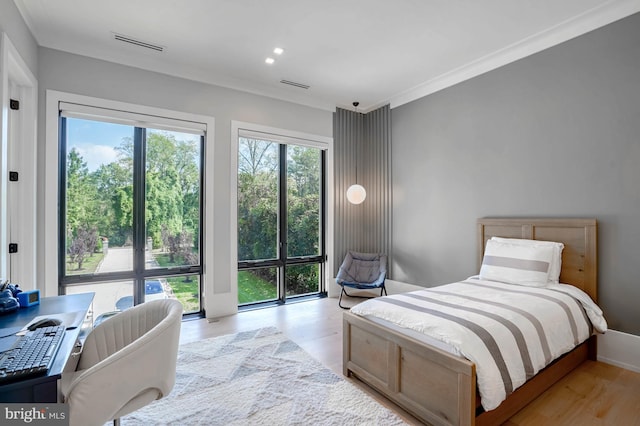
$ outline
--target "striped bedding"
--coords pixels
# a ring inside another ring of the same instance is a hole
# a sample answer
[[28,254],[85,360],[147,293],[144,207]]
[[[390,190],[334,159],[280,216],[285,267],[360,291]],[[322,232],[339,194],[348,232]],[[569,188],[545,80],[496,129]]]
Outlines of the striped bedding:
[[457,348],[464,357],[475,363],[479,393],[483,408],[488,411],[497,407],[507,396],[555,359],[586,340],[592,333],[593,328],[600,332],[606,331],[606,324],[601,311],[584,292],[572,286],[560,284],[552,284],[543,288],[522,286],[478,279],[473,277],[461,282],[402,294],[371,299],[352,308],[350,312],[362,316],[373,316],[392,323],[400,327],[415,330]]

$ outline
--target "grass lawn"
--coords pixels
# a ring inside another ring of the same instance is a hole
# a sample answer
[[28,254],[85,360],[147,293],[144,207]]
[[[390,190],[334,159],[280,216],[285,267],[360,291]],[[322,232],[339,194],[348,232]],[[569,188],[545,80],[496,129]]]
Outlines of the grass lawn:
[[[249,271],[239,271],[238,276],[238,303],[242,304],[268,300],[273,300],[277,298],[277,292],[274,284],[256,276]],[[198,291],[199,287],[199,282],[195,279],[190,282],[185,282],[183,277],[166,278],[176,297],[176,298],[182,302],[185,312],[196,311],[199,309],[198,301],[199,297]],[[174,265],[169,261],[169,253],[154,253],[154,257],[160,266],[165,267]],[[179,258],[177,263],[181,263]]]
[[[194,312],[198,312],[200,308],[199,297],[199,280],[197,276],[191,276],[187,277],[179,277],[167,278],[166,280],[173,292],[177,300],[181,301],[185,313]],[[186,282],[189,277],[190,281]]]
[[238,300],[239,304],[249,303],[267,300],[272,300],[277,298],[276,285],[256,276],[249,271],[238,271]]
[[[199,279],[195,276],[183,277],[167,277],[166,280],[173,292],[177,300],[181,301],[185,313],[199,311],[200,307],[199,300]],[[176,258],[177,262],[171,263],[168,253],[154,253],[155,260],[162,267],[174,266],[177,264],[182,264],[182,259]],[[190,279],[190,281],[185,280]]]
[[98,266],[104,257],[104,255],[101,251],[100,253],[93,253],[83,261],[82,269],[77,269],[77,263],[69,263],[69,256],[67,256],[67,275],[85,274],[89,274],[95,272]]

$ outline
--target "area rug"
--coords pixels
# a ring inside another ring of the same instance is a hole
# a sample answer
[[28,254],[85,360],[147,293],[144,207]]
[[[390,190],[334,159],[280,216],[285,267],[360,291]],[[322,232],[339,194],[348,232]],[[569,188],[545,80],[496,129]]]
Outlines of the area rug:
[[405,425],[401,418],[380,404],[354,385],[322,365],[275,328],[271,327],[204,340],[180,346],[178,357],[176,383],[170,395],[122,418],[122,424],[127,426],[142,425],[358,425]]

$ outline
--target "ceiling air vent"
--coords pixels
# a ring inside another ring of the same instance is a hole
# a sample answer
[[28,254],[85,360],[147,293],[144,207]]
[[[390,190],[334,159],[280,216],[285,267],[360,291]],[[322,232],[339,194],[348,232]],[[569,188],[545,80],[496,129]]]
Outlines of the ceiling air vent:
[[136,39],[131,37],[116,33],[112,33],[115,40],[137,46],[152,50],[158,52],[164,52],[165,47],[160,45],[154,44]]
[[311,87],[308,85],[291,81],[282,79],[280,82],[280,83],[289,85],[300,88],[304,89],[308,89]]

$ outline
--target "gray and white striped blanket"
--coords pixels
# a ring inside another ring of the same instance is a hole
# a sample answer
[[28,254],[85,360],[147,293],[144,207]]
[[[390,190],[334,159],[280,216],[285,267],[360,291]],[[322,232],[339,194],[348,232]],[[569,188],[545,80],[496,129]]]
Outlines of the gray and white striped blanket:
[[420,332],[454,347],[466,358],[475,363],[479,392],[484,410],[494,409],[512,392],[555,359],[586,340],[592,334],[592,324],[598,332],[606,332],[606,323],[598,306],[582,291],[572,286],[554,284],[544,288],[528,287],[470,278],[461,282],[403,294],[371,299],[352,308],[350,312],[362,316],[373,316],[406,328]]

